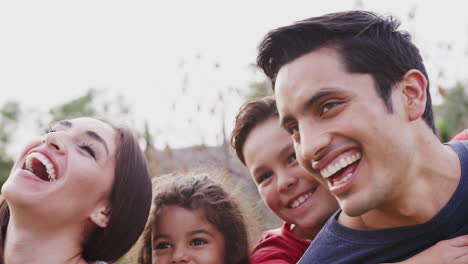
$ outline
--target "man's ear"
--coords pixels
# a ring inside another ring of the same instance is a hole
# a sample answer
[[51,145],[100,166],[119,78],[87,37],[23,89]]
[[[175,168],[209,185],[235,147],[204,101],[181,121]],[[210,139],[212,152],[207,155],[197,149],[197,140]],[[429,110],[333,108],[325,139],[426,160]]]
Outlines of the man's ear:
[[425,110],[426,103],[427,97],[427,84],[428,82],[425,76],[419,70],[413,69],[407,72],[403,77],[401,83],[402,87],[401,87],[405,100],[405,107],[407,110],[409,120],[413,121],[419,119],[423,114]]
[[110,202],[107,201],[102,203],[91,213],[90,218],[93,223],[102,228],[106,228],[110,219],[111,211],[111,209]]

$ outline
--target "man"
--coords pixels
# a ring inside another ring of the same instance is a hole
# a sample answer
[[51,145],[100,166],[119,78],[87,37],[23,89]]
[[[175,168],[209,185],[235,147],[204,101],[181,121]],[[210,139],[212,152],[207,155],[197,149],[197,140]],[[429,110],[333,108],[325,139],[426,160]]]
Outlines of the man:
[[329,189],[337,199],[341,209],[332,216],[306,252],[300,263],[374,263],[402,261],[442,240],[468,234],[468,165],[468,147],[466,143],[456,142],[446,145],[440,144],[434,124],[427,74],[418,49],[412,44],[409,34],[397,30],[399,23],[392,18],[384,18],[372,13],[361,11],[349,11],[312,18],[269,32],[259,46],[258,64],[271,79],[274,88],[282,127],[292,135],[299,163]]

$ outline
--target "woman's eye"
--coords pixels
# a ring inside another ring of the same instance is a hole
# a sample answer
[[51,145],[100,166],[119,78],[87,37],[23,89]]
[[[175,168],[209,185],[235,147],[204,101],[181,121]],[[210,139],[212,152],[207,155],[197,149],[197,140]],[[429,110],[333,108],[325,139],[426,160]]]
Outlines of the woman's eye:
[[157,243],[155,247],[155,249],[166,249],[171,248],[171,247],[170,243],[164,242],[160,242],[162,243]]
[[336,101],[332,101],[334,102],[327,102],[323,104],[321,108],[321,112],[320,114],[322,115],[326,113],[330,110],[336,106],[340,104],[340,102]]
[[91,156],[95,159],[96,159],[95,151],[93,149],[90,145],[84,144],[79,146],[79,147],[85,151]]
[[52,133],[57,131],[51,127],[48,127],[44,129],[44,133],[47,134]]
[[205,240],[201,239],[193,239],[190,244],[192,246],[198,246],[203,245],[209,243]]
[[269,172],[261,174],[257,181],[259,183],[257,184],[261,184],[264,181],[271,177],[273,174],[272,172]]

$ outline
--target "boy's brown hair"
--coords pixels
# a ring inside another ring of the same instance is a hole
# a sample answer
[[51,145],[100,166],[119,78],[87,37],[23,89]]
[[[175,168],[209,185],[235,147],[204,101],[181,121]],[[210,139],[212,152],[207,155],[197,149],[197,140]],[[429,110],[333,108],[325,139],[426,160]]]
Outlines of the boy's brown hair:
[[230,143],[233,148],[236,152],[236,154],[241,162],[245,165],[245,159],[243,153],[243,148],[246,140],[251,131],[257,126],[269,119],[273,117],[278,117],[278,111],[277,111],[275,98],[271,96],[251,100],[242,105],[236,117],[235,122],[234,128],[231,134]]

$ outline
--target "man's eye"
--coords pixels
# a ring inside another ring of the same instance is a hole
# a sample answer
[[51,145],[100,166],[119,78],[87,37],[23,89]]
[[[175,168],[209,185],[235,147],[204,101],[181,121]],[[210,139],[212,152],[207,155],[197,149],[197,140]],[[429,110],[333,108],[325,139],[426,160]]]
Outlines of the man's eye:
[[288,157],[287,163],[289,164],[292,163],[296,161],[296,155],[297,154],[293,153]]
[[162,243],[158,243],[155,247],[155,249],[166,249],[171,248],[171,247],[170,243],[164,242],[160,242]]
[[295,134],[294,133],[298,132],[298,126],[295,124],[290,124],[292,125],[288,125],[286,131],[287,129],[287,132],[291,135]]
[[327,102],[322,105],[320,113],[322,115],[326,113],[336,106],[340,104],[341,103],[337,101],[333,101],[331,102]]
[[261,174],[259,178],[257,179],[257,183],[260,184],[272,176],[273,174],[272,172],[269,172]]
[[192,246],[198,246],[203,245],[209,243],[205,240],[201,239],[193,239],[190,244]]
[[294,143],[300,143],[300,139],[301,139],[300,135],[299,130],[295,130],[292,134],[292,136]]

